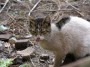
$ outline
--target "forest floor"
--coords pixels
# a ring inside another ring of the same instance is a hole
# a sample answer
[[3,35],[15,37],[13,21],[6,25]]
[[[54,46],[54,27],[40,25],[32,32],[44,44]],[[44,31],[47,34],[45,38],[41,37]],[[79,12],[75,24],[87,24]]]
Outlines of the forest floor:
[[[39,44],[33,44],[31,40],[30,42],[30,35],[31,37],[29,30],[28,31],[29,16],[31,16],[35,18],[42,17],[46,17],[44,16],[50,15],[51,19],[53,22],[57,22],[59,20],[64,16],[75,15],[75,16],[79,16],[88,20],[89,22],[90,20],[90,0],[69,0],[71,1],[65,0],[61,1],[59,7],[60,5],[60,9],[58,9],[58,2],[55,2],[51,0],[0,0],[0,25],[3,25],[9,28],[9,29],[4,31],[0,31],[0,58],[9,59],[13,59],[13,64],[9,66],[12,67],[18,67],[22,64],[26,64],[24,63],[30,64],[30,67],[50,67],[50,65],[53,65],[54,56],[53,53],[50,52],[41,48]],[[13,38],[14,36],[14,40]],[[14,42],[15,40],[15,44]]]

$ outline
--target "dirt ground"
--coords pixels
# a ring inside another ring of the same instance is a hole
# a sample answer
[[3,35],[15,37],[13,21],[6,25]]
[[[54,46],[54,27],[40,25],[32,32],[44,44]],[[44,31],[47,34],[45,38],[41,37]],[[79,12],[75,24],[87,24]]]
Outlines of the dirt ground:
[[[0,24],[4,25],[10,28],[8,29],[10,30],[4,31],[0,31],[0,35],[9,34],[11,35],[6,37],[9,37],[7,38],[5,37],[2,41],[2,36],[1,39],[0,44],[3,44],[0,47],[0,58],[12,58],[14,59],[13,63],[14,64],[9,67],[19,67],[19,65],[26,63],[30,64],[31,67],[51,67],[49,66],[53,64],[54,57],[53,53],[50,52],[41,48],[39,44],[32,44],[30,40],[26,40],[25,43],[21,43],[26,39],[31,39],[29,38],[24,38],[31,33],[29,32],[28,28],[29,16],[31,16],[35,18],[42,17],[44,17],[48,15],[51,17],[52,22],[56,22],[62,18],[64,16],[73,15],[82,17],[88,20],[89,22],[90,20],[90,0],[64,0],[60,2],[60,9],[58,9],[58,4],[55,2],[51,0],[0,0]],[[23,41],[15,43],[15,45],[17,47],[13,48],[10,47],[11,43],[10,44],[9,39],[13,36],[14,36],[19,40],[17,41],[21,40]],[[20,51],[25,52],[22,50],[25,50],[26,48],[25,54],[21,54],[21,52],[18,53],[18,51]],[[43,60],[42,58],[43,54],[45,56]],[[26,51],[29,49],[30,51],[31,52]],[[20,46],[17,46],[18,44],[19,43]],[[29,46],[30,48],[28,48]]]

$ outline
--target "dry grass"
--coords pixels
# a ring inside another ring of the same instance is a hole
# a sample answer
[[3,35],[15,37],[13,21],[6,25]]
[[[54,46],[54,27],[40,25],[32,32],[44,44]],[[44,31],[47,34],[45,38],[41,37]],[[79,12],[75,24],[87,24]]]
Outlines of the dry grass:
[[[32,16],[36,18],[39,17],[44,17],[48,15],[52,16],[51,17],[52,22],[54,22],[60,20],[60,18],[64,17],[62,16],[74,15],[82,17],[88,20],[90,20],[90,6],[89,8],[90,4],[90,0],[0,0],[0,23],[6,24],[10,26],[11,30],[14,33],[12,34],[25,35],[29,33],[27,26],[28,28],[28,16]],[[2,6],[3,4],[3,8]]]
[[10,28],[10,32],[11,30],[12,34],[21,35],[21,36],[29,34],[28,27],[28,16],[31,16],[35,18],[42,17],[46,17],[44,16],[50,15],[52,22],[56,22],[61,18],[64,16],[66,16],[73,15],[82,17],[88,20],[90,20],[90,0],[0,0],[0,23],[3,24],[8,25]]

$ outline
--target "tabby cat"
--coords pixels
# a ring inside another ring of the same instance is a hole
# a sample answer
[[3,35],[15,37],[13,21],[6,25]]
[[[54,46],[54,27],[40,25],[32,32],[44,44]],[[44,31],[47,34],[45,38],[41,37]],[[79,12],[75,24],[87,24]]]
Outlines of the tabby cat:
[[35,19],[31,17],[30,18],[29,30],[33,36],[36,36],[36,41],[38,41],[42,47],[53,52],[55,55],[55,60],[54,67],[60,67],[60,65],[62,62],[62,61],[68,53],[72,53],[76,58],[81,58],[87,55],[88,54],[89,56],[90,52],[90,22],[89,22],[82,18],[74,16],[70,16],[62,18],[59,22],[56,23],[52,22],[52,24],[49,16],[48,16],[44,18],[39,18]]

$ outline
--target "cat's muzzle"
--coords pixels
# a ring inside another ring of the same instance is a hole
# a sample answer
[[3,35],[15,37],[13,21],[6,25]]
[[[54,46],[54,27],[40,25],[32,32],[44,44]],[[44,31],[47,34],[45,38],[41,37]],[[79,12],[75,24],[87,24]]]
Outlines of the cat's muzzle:
[[44,36],[42,36],[38,35],[37,37],[36,35],[36,42],[39,42],[43,40],[44,38]]

